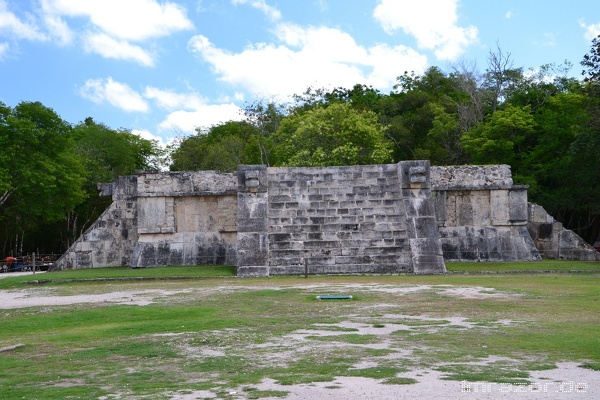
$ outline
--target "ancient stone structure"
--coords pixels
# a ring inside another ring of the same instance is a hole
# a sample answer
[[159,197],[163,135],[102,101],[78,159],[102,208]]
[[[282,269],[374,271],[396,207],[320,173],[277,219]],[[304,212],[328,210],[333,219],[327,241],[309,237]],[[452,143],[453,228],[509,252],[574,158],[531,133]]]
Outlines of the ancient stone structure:
[[138,176],[124,176],[118,178],[111,183],[101,185],[101,196],[112,196],[112,203],[89,229],[58,259],[53,269],[69,269],[108,266],[128,265],[133,250],[138,242],[137,222],[138,209],[137,188]]
[[558,258],[600,259],[600,254],[552,221],[552,235],[547,234],[549,216],[542,217],[535,205],[528,205],[526,187],[514,186],[509,166],[430,167],[428,161],[406,161],[398,164],[313,168],[268,168],[264,166],[241,166],[236,173],[226,174],[212,171],[180,172],[143,171],[102,186],[102,195],[112,195],[113,203],[83,236],[57,261],[55,269],[65,269],[128,265],[132,267],[214,264],[236,265],[239,276],[260,276],[296,274],[405,273],[445,273],[444,259],[477,261],[498,260],[539,260],[540,256]]
[[600,261],[600,253],[571,230],[564,229],[562,223],[558,222],[551,216],[540,206],[535,204],[529,203],[528,213],[529,217],[528,229],[530,234],[533,239],[538,250],[543,258],[550,259],[576,260],[589,261]]
[[510,167],[506,165],[490,166],[432,167],[432,182],[435,192],[435,209],[444,252],[444,258],[448,261],[508,261],[525,260],[534,261],[542,259],[527,230],[528,216],[527,187],[513,185]]
[[429,162],[412,161],[396,164],[349,167],[305,168],[267,168],[263,166],[243,166],[238,172],[238,274],[245,276],[313,273],[322,274],[347,273],[390,273],[394,272],[439,273],[445,270],[430,192]]

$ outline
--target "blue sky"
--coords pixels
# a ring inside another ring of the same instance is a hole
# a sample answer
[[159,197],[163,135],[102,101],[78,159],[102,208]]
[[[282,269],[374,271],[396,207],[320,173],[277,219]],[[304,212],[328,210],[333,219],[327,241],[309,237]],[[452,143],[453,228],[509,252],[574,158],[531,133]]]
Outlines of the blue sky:
[[356,83],[371,85],[387,94],[403,71],[421,73],[432,64],[447,72],[460,63],[475,64],[480,71],[486,70],[486,56],[499,45],[504,53],[510,53],[515,67],[536,68],[549,63],[561,64],[566,60],[574,65],[569,75],[580,77],[580,60],[591,49],[591,40],[600,34],[600,0],[519,0],[146,0],[0,0],[0,101],[12,107],[23,101],[39,101],[55,110],[63,119],[74,124],[90,117],[113,128],[126,128],[146,138],[156,138],[165,143],[174,138],[194,133],[194,129],[241,117],[241,108],[257,100],[284,101],[308,88],[352,87]]

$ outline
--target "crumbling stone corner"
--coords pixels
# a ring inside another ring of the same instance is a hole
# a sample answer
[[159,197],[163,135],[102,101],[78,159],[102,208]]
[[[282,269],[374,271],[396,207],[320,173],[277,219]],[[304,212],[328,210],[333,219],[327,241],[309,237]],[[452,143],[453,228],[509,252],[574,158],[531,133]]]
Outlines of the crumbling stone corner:
[[259,276],[269,276],[268,249],[268,221],[267,217],[268,197],[267,167],[263,165],[241,165],[238,169],[238,208],[237,212],[238,218],[237,247],[238,254],[237,271],[238,276],[254,277]]
[[405,214],[407,223],[407,230],[413,263],[413,273],[419,274],[446,273],[439,233],[436,220],[435,207],[431,193],[430,170],[430,163],[426,160],[400,162],[398,166]]

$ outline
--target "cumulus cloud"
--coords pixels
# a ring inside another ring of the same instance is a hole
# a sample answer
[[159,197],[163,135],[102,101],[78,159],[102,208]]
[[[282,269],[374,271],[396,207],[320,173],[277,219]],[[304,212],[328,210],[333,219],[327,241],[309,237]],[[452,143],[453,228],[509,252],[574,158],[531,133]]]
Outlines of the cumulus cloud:
[[204,105],[193,111],[178,110],[171,113],[159,124],[160,131],[168,131],[181,132],[188,135],[195,133],[195,129],[206,129],[224,122],[231,121],[239,121],[243,119],[242,111],[236,104],[231,103],[227,104],[222,104]]
[[175,110],[179,108],[189,110],[196,110],[201,108],[206,105],[206,100],[197,94],[193,93],[178,93],[168,90],[163,90],[153,87],[146,87],[144,94],[145,98],[153,100],[161,108],[168,110]]
[[43,41],[47,40],[47,36],[42,32],[41,32],[32,18],[28,20],[22,20],[13,13],[8,10],[6,2],[2,0],[0,0],[0,33],[2,33],[6,36],[16,40],[20,40],[22,39],[36,41]]
[[247,4],[254,8],[258,9],[266,15],[270,19],[274,21],[281,19],[281,12],[274,7],[269,5],[263,0],[232,0],[232,4],[236,5],[241,4]]
[[186,11],[182,6],[172,2],[159,3],[155,0],[114,0],[92,1],[70,0],[41,0],[43,14],[49,28],[54,35],[64,42],[71,38],[70,29],[64,18],[82,18],[90,22],[83,29],[84,48],[88,51],[98,54],[103,57],[133,61],[145,66],[153,66],[155,62],[155,55],[142,47],[143,42],[172,34],[179,31],[192,29],[193,25],[187,16]]
[[338,29],[323,27],[302,27],[292,24],[280,24],[274,30],[279,43],[260,43],[247,46],[243,51],[236,53],[216,47],[205,36],[199,35],[193,37],[188,43],[188,49],[210,64],[220,80],[242,87],[252,93],[265,93],[282,97],[286,97],[303,92],[309,87],[351,87],[358,82],[380,88],[388,88],[392,86],[396,77],[405,71],[423,72],[427,65],[427,58],[407,46],[376,45],[372,47],[361,46],[348,34]]
[[139,130],[133,129],[131,133],[140,137],[143,139],[154,141],[158,142],[160,146],[165,147],[167,144],[162,137],[156,135],[147,130]]
[[453,61],[459,58],[465,51],[467,47],[477,42],[478,31],[475,26],[462,27],[457,25],[458,18],[457,14],[458,0],[424,0],[413,2],[390,0],[380,0],[373,13],[373,17],[378,21],[387,33],[392,34],[399,29],[407,34],[412,35],[417,41],[419,48],[432,50],[438,59]]
[[178,31],[191,29],[194,25],[187,17],[185,8],[175,3],[167,2],[160,4],[154,0],[114,0],[92,1],[70,0],[42,0],[43,8],[47,13],[71,17],[85,17],[99,30],[119,39],[137,41],[165,36]]
[[49,33],[51,37],[55,38],[59,45],[67,45],[72,43],[74,35],[72,31],[63,19],[58,16],[54,15],[44,15],[44,22]]
[[[193,92],[187,93],[180,93],[170,90],[165,90],[149,86],[141,93],[133,89],[126,84],[114,80],[109,77],[105,79],[91,79],[86,81],[84,86],[80,88],[80,95],[98,104],[109,104],[126,112],[149,112],[151,107],[151,101],[155,106],[171,111],[158,126],[159,132],[173,132],[187,134],[194,134],[196,128],[204,129],[220,123],[232,120],[243,120],[242,109],[233,103],[215,104],[209,104],[204,98]],[[153,136],[149,131],[138,131],[146,139],[159,140],[159,136]]]
[[84,47],[86,51],[98,54],[106,58],[110,58],[126,60],[132,60],[144,66],[154,66],[154,58],[151,53],[145,50],[141,47],[122,40],[118,40],[108,35],[102,33],[86,35],[84,39]]
[[115,81],[110,77],[105,80],[101,79],[90,79],[86,81],[84,86],[80,90],[80,94],[84,97],[98,104],[106,102],[126,112],[145,112],[149,111],[149,107],[147,101],[137,92],[125,84]]
[[588,25],[583,20],[579,20],[579,24],[581,28],[585,29],[584,35],[585,39],[590,41],[599,36],[600,34],[600,23]]
[[[142,47],[150,40],[170,35],[176,32],[192,29],[194,25],[187,16],[187,10],[179,4],[169,1],[160,3],[156,0],[106,0],[98,1],[66,0],[40,0],[40,6],[36,14],[27,14],[22,19],[9,10],[5,0],[0,0],[0,34],[14,40],[53,41],[60,45],[67,45],[73,43],[75,37],[82,37],[85,50],[109,58],[130,60],[145,66],[153,66],[155,55]],[[76,20],[86,22],[75,27]]]

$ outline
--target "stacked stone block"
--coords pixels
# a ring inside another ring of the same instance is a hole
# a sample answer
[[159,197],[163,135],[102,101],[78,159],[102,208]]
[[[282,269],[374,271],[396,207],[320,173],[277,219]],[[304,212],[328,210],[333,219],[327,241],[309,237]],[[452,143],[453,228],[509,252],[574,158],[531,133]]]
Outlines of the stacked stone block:
[[408,234],[412,257],[413,271],[417,273],[439,273],[446,272],[438,229],[435,211],[435,205],[432,200],[430,176],[430,166],[428,161],[408,161],[399,163],[398,167],[401,180],[403,207],[408,229]]
[[267,167],[262,165],[256,166],[240,166],[238,170],[238,181],[237,187],[238,191],[237,214],[238,225],[237,242],[237,275],[244,276],[269,276],[268,261],[268,229],[269,231],[267,216],[268,202]]
[[91,268],[99,266],[117,266],[128,265],[134,248],[138,240],[137,225],[137,180],[130,175],[118,178],[110,184],[99,185],[102,196],[112,196],[112,203],[82,236],[57,260],[53,267],[54,270],[61,270]]
[[[424,161],[395,164],[342,167],[305,168],[269,168],[258,166],[241,166],[238,171],[238,276],[253,276],[317,274],[408,273],[441,273],[445,271],[429,186],[429,163]],[[400,183],[403,171],[414,167],[420,171],[416,179],[404,186]]]
[[543,207],[535,204],[529,203],[528,214],[529,212],[528,230],[543,258],[548,259],[574,260],[589,261],[600,261],[600,253],[572,231],[564,228],[562,224],[556,220],[545,211]]
[[444,260],[495,261],[540,260],[537,246],[546,258],[598,260],[600,254],[545,213],[541,207],[527,206],[527,188],[513,185],[509,165],[430,167],[428,161],[406,161],[399,164],[316,168],[268,168],[264,166],[240,166],[237,173],[227,174],[212,171],[174,172],[140,171],[136,175],[118,178],[111,184],[102,185],[102,195],[113,197],[113,203],[58,261],[53,269],[64,269],[127,265],[134,267],[169,265],[236,264],[238,276],[262,276],[292,274],[445,273]]
[[490,166],[432,167],[432,182],[434,182],[435,210],[445,261],[534,261],[542,259],[527,230],[527,187],[513,185],[509,166],[505,165]]
[[372,165],[370,166],[311,168],[269,168],[268,192],[269,266],[270,274],[300,274],[306,272],[314,274],[412,272],[412,265],[396,165]]
[[138,230],[139,238],[129,264],[134,267],[142,267],[166,265],[194,265],[235,264],[237,260],[237,175],[212,171],[197,171],[199,172],[141,173],[137,176],[138,190]]

